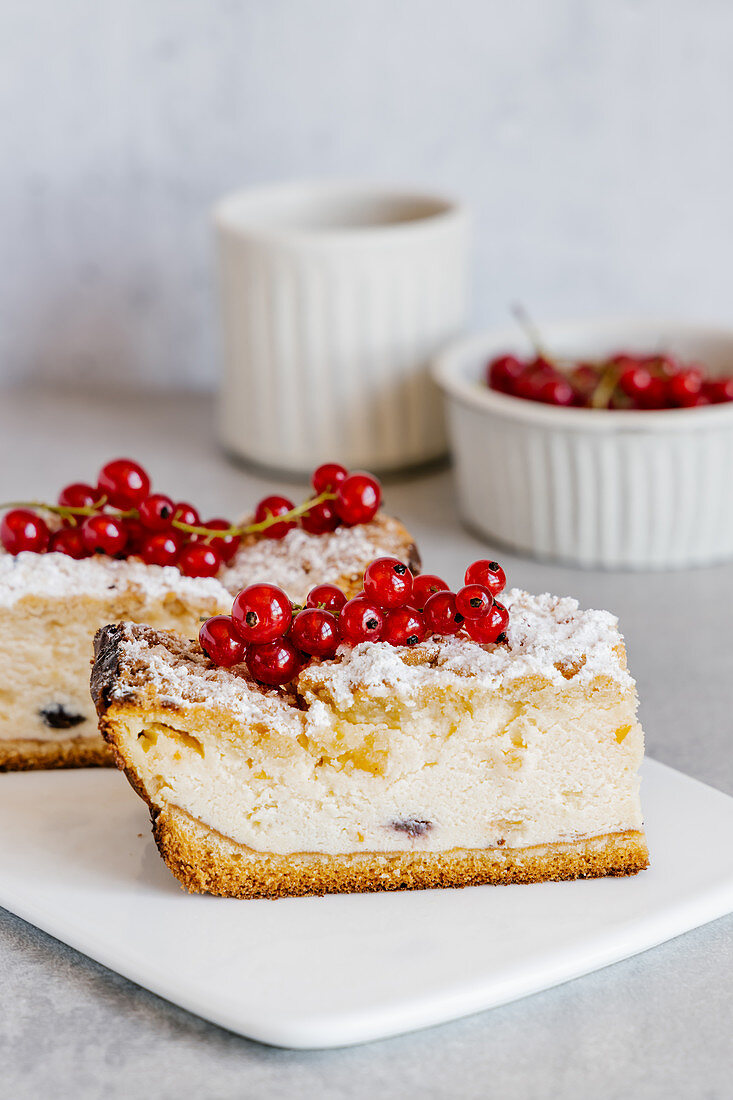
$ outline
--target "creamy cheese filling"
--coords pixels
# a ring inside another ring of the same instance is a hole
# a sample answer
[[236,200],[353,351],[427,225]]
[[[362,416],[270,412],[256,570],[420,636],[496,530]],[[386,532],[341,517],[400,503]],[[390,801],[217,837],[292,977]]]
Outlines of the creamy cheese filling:
[[220,732],[210,718],[180,733],[170,722],[133,726],[126,741],[126,756],[143,777],[155,802],[179,807],[231,839],[259,851],[285,853],[303,851],[330,853],[403,850],[444,851],[452,848],[525,847],[641,828],[638,770],[643,751],[642,732],[634,718],[632,700],[624,699],[595,711],[578,698],[521,702],[478,696],[460,698],[443,696],[429,704],[408,708],[386,721],[334,718],[328,729],[305,720],[275,736],[239,737]]

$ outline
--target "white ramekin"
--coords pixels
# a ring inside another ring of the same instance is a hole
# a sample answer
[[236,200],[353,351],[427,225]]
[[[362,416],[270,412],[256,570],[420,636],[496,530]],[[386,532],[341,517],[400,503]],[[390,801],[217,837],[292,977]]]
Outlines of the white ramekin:
[[[638,569],[658,569],[707,564],[733,557],[733,403],[697,408],[640,412],[556,408],[493,392],[483,384],[486,362],[502,352],[529,353],[529,348],[516,329],[482,335],[455,344],[437,358],[433,375],[444,392],[462,516],[472,528],[507,545],[540,557],[586,566]],[[641,352],[666,351],[705,365],[713,373],[733,373],[733,330],[665,321],[605,320],[543,326],[543,342],[551,354],[572,359],[596,358],[619,351]]]
[[224,366],[220,405],[220,432],[223,445],[237,457],[299,475],[328,459],[380,471],[412,466],[440,457],[447,449],[439,394],[430,376],[430,358],[463,329],[467,304],[467,220],[464,208],[450,200],[426,193],[363,184],[293,183],[242,191],[222,200],[213,210],[219,252],[224,340]]

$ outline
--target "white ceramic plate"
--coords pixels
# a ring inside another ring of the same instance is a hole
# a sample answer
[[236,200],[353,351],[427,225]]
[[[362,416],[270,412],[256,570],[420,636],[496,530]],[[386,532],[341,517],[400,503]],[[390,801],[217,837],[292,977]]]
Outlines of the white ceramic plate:
[[159,858],[151,838],[146,809],[119,774],[110,770],[0,775],[0,904],[140,985],[205,1018],[241,1034],[274,1045],[299,1048],[333,1047],[382,1038],[461,1017],[542,990],[635,954],[733,910],[733,799],[656,762],[645,762],[643,796],[652,867],[636,877],[537,885],[247,902],[183,894]]

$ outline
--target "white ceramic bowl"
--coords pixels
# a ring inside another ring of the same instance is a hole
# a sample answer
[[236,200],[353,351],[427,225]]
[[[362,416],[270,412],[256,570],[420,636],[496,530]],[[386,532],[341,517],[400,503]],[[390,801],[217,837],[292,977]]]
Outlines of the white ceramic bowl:
[[[487,361],[504,352],[527,354],[531,350],[516,329],[489,333],[454,344],[436,359],[434,376],[444,392],[462,515],[470,527],[507,545],[540,557],[606,568],[657,569],[707,564],[733,557],[733,403],[697,408],[646,412],[555,408],[494,392],[483,384]],[[733,330],[665,321],[606,320],[542,326],[543,341],[549,352],[565,358],[596,358],[619,351],[648,352],[664,350],[705,365],[714,374],[733,373]]]
[[326,459],[380,471],[418,465],[447,453],[440,396],[429,374],[431,356],[463,330],[467,303],[467,216],[462,206],[437,194],[368,184],[322,183],[283,184],[240,192],[221,201],[214,210],[220,265],[225,360],[220,403],[220,433],[228,451],[261,465],[297,474],[307,473]]

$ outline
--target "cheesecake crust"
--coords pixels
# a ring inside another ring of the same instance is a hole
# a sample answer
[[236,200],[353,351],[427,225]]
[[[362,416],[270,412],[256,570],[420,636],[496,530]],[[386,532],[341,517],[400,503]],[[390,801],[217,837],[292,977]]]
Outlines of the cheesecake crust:
[[274,854],[258,852],[225,837],[174,805],[158,811],[151,808],[154,838],[165,863],[184,888],[191,892],[243,899],[318,896],[329,894],[530,883],[634,874],[648,867],[648,852],[643,832],[631,831],[526,848],[458,849],[438,853],[372,852],[332,855],[317,853]]
[[18,739],[12,740],[0,739],[0,772],[32,770],[114,766],[115,760],[111,751],[100,735],[68,738],[51,741],[44,740]]

